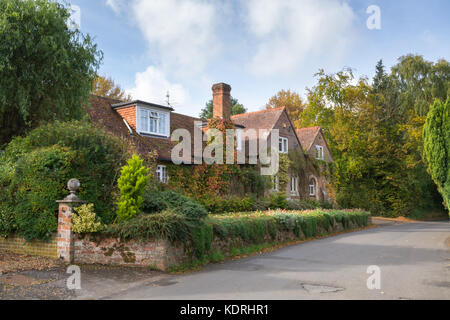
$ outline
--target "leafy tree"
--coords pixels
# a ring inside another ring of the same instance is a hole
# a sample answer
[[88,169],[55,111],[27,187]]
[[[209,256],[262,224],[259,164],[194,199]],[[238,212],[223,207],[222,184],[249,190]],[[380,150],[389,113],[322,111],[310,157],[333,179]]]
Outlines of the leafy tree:
[[424,158],[434,182],[435,182],[444,200],[444,204],[449,211],[450,207],[450,98],[448,98],[446,102],[442,104],[439,100],[435,100],[434,104],[431,107],[427,117],[423,132],[424,142]]
[[128,160],[127,164],[122,168],[120,177],[118,180],[118,184],[120,192],[120,198],[117,204],[118,206],[117,214],[119,222],[130,219],[136,216],[141,212],[143,201],[143,196],[149,180],[149,169],[143,165],[143,161],[138,155],[133,155],[131,159]]
[[113,99],[124,101],[131,101],[132,99],[130,95],[125,92],[122,88],[113,81],[111,77],[106,78],[102,76],[98,76],[95,80],[93,85],[92,94]]
[[271,97],[266,105],[266,109],[274,108],[285,107],[291,120],[295,126],[299,128],[299,121],[300,115],[304,108],[304,104],[300,96],[297,92],[289,90],[280,90],[275,96]]
[[[238,102],[238,99],[231,97],[231,115],[235,115],[245,113],[247,112],[247,110],[243,105]],[[200,116],[201,119],[211,119],[213,116],[213,100],[209,100],[201,111]]]
[[125,142],[101,129],[94,127],[88,123],[79,121],[63,122],[57,122],[41,126],[33,130],[24,137],[17,137],[12,140],[0,157],[0,234],[6,234],[16,232],[28,239],[45,239],[56,231],[56,215],[58,207],[55,200],[62,199],[68,194],[67,181],[75,177],[81,181],[81,189],[77,193],[79,197],[94,204],[98,215],[104,223],[111,223],[114,218],[113,203],[117,188],[117,177],[120,170],[131,151],[129,146]]
[[82,106],[87,100],[97,70],[102,59],[102,54],[92,41],[89,35],[84,35],[78,30],[72,30],[68,28],[67,23],[70,16],[68,7],[57,2],[48,0],[1,0],[0,5],[0,146],[10,141],[13,136],[20,135],[44,122],[59,119],[80,119],[84,113]]

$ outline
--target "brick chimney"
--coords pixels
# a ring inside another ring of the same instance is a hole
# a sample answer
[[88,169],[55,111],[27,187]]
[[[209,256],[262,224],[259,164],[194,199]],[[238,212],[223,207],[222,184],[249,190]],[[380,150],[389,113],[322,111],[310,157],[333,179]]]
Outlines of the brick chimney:
[[213,117],[217,117],[221,118],[225,120],[230,120],[231,108],[231,98],[230,96],[231,86],[227,84],[223,83],[219,83],[212,86],[213,96]]

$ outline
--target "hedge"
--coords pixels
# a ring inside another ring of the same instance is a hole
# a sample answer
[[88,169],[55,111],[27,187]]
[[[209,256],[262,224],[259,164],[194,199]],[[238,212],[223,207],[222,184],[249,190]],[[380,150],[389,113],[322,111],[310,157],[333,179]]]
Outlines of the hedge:
[[175,242],[181,242],[188,244],[185,249],[197,258],[202,258],[209,253],[214,238],[225,239],[240,239],[247,245],[264,243],[268,238],[275,240],[279,232],[292,231],[300,239],[303,235],[307,238],[319,236],[322,229],[328,232],[332,231],[335,223],[339,222],[343,224],[344,229],[349,229],[352,224],[357,227],[368,226],[370,213],[364,211],[354,210],[342,210],[287,211],[281,210],[221,215],[211,215],[204,219],[191,219],[182,214],[169,210],[159,213],[142,215],[128,221],[109,226],[101,235],[112,237],[118,237],[124,240],[165,239]]
[[257,212],[216,216],[210,217],[207,222],[213,225],[215,235],[223,239],[233,237],[238,237],[249,244],[262,242],[268,236],[273,239],[277,237],[277,232],[292,231],[299,238],[302,232],[306,238],[314,237],[319,235],[319,230],[331,231],[335,223],[342,223],[345,230],[350,228],[350,222],[359,227],[367,226],[370,214],[368,212],[355,210],[348,211],[326,210],[302,211],[294,211],[274,210],[276,211]]

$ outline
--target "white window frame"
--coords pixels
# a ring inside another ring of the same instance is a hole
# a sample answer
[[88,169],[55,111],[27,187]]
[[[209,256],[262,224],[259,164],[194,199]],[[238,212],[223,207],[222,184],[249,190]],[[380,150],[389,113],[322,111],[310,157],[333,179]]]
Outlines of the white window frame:
[[279,180],[278,175],[274,175],[273,178],[272,183],[273,181],[273,185],[272,190],[274,191],[278,191],[279,187]]
[[157,178],[159,182],[167,184],[169,179],[168,171],[166,166],[164,165],[158,165],[156,171]]
[[288,153],[288,148],[289,150],[288,143],[288,138],[283,137],[279,137],[279,152],[282,153]]
[[312,196],[316,196],[316,182],[314,178],[312,178],[310,179],[309,188],[309,195]]
[[316,159],[318,160],[322,160],[324,159],[323,146],[318,145],[314,146],[316,147]]
[[[155,108],[151,108],[139,106],[137,109],[136,117],[137,117],[136,121],[138,130],[136,130],[140,133],[149,134],[158,136],[169,137],[170,133],[170,112],[160,110]],[[147,121],[148,130],[144,130],[141,126],[141,117],[144,112],[148,112]],[[156,115],[156,129],[154,132],[150,131],[150,124],[152,117],[152,113]],[[161,116],[164,116],[165,120],[164,127],[164,132],[160,132],[161,122]]]
[[298,178],[297,176],[291,176],[290,179],[290,190],[291,194],[296,194],[298,189],[298,184],[297,186]]

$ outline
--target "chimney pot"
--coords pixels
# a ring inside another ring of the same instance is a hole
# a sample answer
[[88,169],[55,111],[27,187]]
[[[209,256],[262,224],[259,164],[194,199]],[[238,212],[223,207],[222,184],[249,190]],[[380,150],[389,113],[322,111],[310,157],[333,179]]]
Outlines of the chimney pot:
[[212,86],[213,96],[213,117],[221,118],[225,120],[230,120],[231,112],[231,98],[230,94],[231,90],[231,86],[225,83],[217,83]]

